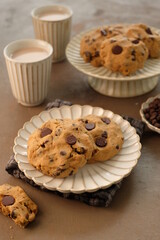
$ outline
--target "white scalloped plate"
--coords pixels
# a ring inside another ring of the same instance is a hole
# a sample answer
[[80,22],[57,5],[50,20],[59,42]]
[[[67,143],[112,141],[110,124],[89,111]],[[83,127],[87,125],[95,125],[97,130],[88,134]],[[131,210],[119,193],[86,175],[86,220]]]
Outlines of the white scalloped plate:
[[[107,188],[113,184],[118,182],[128,175],[136,164],[141,154],[141,145],[139,139],[139,137],[136,133],[135,129],[125,120],[120,116],[108,110],[103,109],[98,107],[94,107],[87,105],[82,106],[78,105],[74,105],[70,106],[63,106],[60,108],[55,108],[48,111],[43,111],[38,115],[33,117],[30,121],[25,123],[22,129],[18,130],[18,136],[15,138],[13,150],[15,154],[15,159],[18,163],[20,170],[23,171],[27,178],[32,179],[35,183],[44,187],[50,190],[56,190],[62,192],[72,192],[77,193],[88,192],[92,192],[102,188]],[[27,157],[27,142],[30,135],[34,130],[38,128],[46,121],[50,119],[60,119],[67,118],[74,119],[92,114],[100,116],[102,115],[106,116],[110,118],[117,123],[121,127],[124,137],[124,143],[120,152],[110,160],[102,163],[87,164],[82,168],[78,171],[76,175],[61,179],[57,179],[52,177],[46,176],[29,164]]]
[[150,103],[154,101],[154,99],[159,98],[160,98],[160,94],[159,94],[154,97],[152,97],[148,98],[146,102],[144,102],[141,106],[140,113],[143,123],[144,121],[150,130],[151,128],[151,130],[156,132],[160,134],[160,129],[156,127],[149,123],[149,121],[147,121],[144,115],[143,110],[147,108],[148,108],[149,104]]
[[[100,93],[108,96],[119,97],[131,97],[141,95],[146,93],[150,91],[157,85],[158,81],[158,77],[160,74],[160,59],[148,59],[145,63],[143,69],[138,70],[133,74],[129,76],[124,76],[121,74],[112,72],[105,67],[97,67],[99,68],[93,66],[89,63],[84,62],[83,58],[80,55],[80,43],[83,36],[84,35],[91,30],[80,33],[72,38],[67,46],[66,51],[66,55],[68,60],[74,67],[88,76],[88,81],[92,88]],[[160,34],[160,30],[158,29],[152,28],[158,33]]]

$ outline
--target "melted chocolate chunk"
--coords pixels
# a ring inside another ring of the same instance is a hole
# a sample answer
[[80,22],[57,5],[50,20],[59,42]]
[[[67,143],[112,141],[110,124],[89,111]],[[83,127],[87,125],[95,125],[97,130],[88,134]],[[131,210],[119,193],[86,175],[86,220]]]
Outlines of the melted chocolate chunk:
[[105,147],[107,144],[106,138],[102,137],[98,137],[98,139],[97,137],[95,142],[98,147]]
[[13,196],[7,195],[3,197],[2,200],[2,204],[5,206],[9,206],[14,204],[15,200]]
[[137,44],[140,42],[138,41],[140,40],[136,39],[132,41],[132,43]]
[[94,129],[95,127],[95,123],[89,122],[91,123],[86,123],[85,126],[85,128],[89,131]]
[[109,123],[111,122],[109,118],[105,117],[104,117],[100,119],[102,120],[102,121],[107,124],[111,124]]
[[107,132],[105,131],[104,131],[101,136],[105,138],[109,137],[108,136]]
[[60,155],[65,156],[66,154],[66,152],[62,150],[61,152],[60,150]]
[[52,133],[52,130],[48,128],[44,128],[42,129],[41,130],[40,137],[42,138]]
[[115,45],[114,47],[113,45],[112,52],[113,54],[118,55],[122,53],[123,49],[121,46],[117,45]]
[[73,135],[69,135],[68,137],[67,135],[66,142],[70,145],[74,145],[75,144],[77,140],[75,136]]
[[107,36],[107,32],[104,28],[102,31],[101,29],[101,35],[103,36]]
[[117,151],[119,149],[119,145],[117,145],[116,147]]
[[147,31],[145,32],[151,35],[153,34],[150,28],[148,28],[144,31]]
[[92,60],[92,56],[91,52],[87,51],[85,52],[84,53],[88,61],[91,61]]

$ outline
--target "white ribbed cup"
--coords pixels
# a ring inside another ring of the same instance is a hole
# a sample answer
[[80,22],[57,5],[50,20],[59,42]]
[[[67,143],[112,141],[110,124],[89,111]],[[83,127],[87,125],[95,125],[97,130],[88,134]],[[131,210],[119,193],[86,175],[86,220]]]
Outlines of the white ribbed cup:
[[[53,49],[51,45],[46,42],[40,40],[32,39],[25,39],[23,40],[19,40],[9,43],[4,49],[4,55],[8,72],[10,82],[13,95],[17,99],[18,103],[20,103],[25,106],[36,106],[42,103],[46,97],[48,92],[48,88],[50,80],[51,75],[52,59]],[[26,49],[29,48],[39,48],[46,51],[48,53],[46,57],[38,61],[21,62],[11,57],[13,53],[19,50]]]
[[[72,10],[68,7],[60,5],[52,5],[48,6],[45,6],[37,8],[32,10],[31,14],[34,28],[35,36],[38,39],[44,40],[51,44],[53,47],[54,51],[53,58],[53,62],[57,62],[61,61],[66,58],[65,57],[65,50],[68,43],[70,39],[71,34],[72,14],[73,14]],[[51,12],[49,13],[55,12],[69,15],[64,19],[56,20],[52,21],[39,19],[41,15],[47,13],[47,12]]]

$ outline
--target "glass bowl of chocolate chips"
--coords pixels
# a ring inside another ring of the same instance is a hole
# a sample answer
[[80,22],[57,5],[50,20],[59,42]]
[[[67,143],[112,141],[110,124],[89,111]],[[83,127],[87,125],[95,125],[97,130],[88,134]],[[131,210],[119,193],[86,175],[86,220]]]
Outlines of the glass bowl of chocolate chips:
[[149,98],[146,102],[143,103],[140,110],[140,114],[143,122],[145,122],[149,129],[153,130],[154,131],[159,133],[160,135],[160,94],[157,95],[157,96]]

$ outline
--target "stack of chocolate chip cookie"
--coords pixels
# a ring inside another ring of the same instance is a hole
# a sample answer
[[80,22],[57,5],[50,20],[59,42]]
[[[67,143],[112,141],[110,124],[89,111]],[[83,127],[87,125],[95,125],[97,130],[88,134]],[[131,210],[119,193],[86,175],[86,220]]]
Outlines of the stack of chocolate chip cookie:
[[28,141],[28,159],[31,164],[37,169],[46,175],[53,176],[53,177],[62,178],[75,174],[79,168],[83,167],[86,163],[90,163],[99,162],[105,161],[111,158],[119,152],[122,147],[123,141],[123,136],[122,132],[120,128],[115,122],[104,116],[99,117],[94,115],[89,115],[83,118],[74,120],[68,119],[62,119],[64,120],[56,119],[50,120],[43,124],[41,127],[31,134]]
[[93,30],[84,35],[81,41],[80,49],[80,53],[83,58],[85,62],[90,62],[93,66],[97,67],[104,66],[110,70],[114,72],[119,72],[125,75],[129,75],[133,73],[137,70],[143,68],[145,61],[149,58],[160,58],[160,35],[155,31],[149,27],[143,24],[134,24],[132,25],[121,25],[109,26]]

